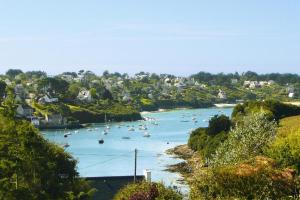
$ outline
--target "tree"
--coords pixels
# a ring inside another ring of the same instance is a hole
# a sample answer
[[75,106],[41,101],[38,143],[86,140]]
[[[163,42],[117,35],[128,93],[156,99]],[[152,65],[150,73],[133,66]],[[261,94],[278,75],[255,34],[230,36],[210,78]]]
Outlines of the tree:
[[275,136],[276,132],[277,125],[275,121],[271,121],[262,113],[258,113],[250,116],[244,117],[243,122],[238,124],[230,133],[229,131],[228,137],[218,148],[213,156],[212,163],[215,166],[220,166],[227,165],[236,164],[258,155],[263,152],[264,147],[272,142]]
[[80,90],[80,87],[78,83],[72,83],[71,85],[70,83],[68,90],[67,89],[68,96],[69,98],[74,99],[77,97]]
[[6,75],[10,77],[10,78],[14,78],[18,75],[23,73],[23,71],[19,69],[9,69],[6,73]]
[[108,70],[105,70],[102,75],[104,77],[108,77],[110,73],[109,72]]
[[210,119],[209,124],[207,131],[208,134],[210,135],[214,135],[223,131],[227,132],[229,131],[231,126],[231,122],[229,118],[230,117],[228,117],[224,115],[219,115],[221,116],[216,115]]
[[26,74],[28,78],[36,78],[47,77],[47,76],[46,72],[40,71],[29,71],[24,74]]
[[139,182],[141,183],[135,183],[129,184],[123,188],[115,195],[114,200],[157,200],[181,200],[182,196],[176,192],[169,188],[166,188],[163,184],[159,183],[158,183]]
[[19,199],[25,200],[38,199],[52,200],[53,199],[72,199],[86,199],[93,194],[93,190],[88,186],[87,186],[85,181],[79,179],[76,169],[76,165],[77,161],[68,153],[65,152],[62,148],[50,143],[42,137],[42,136],[29,122],[17,120],[0,115],[0,189],[0,199],[18,200]]
[[7,117],[11,119],[15,118],[16,114],[16,109],[17,107],[15,103],[15,97],[13,89],[11,87],[7,87],[9,88],[6,88],[6,92],[7,94],[5,99],[2,103],[3,110],[3,114],[6,118]]
[[5,82],[4,81],[0,81],[0,100],[4,97],[6,89],[6,85],[7,86]]

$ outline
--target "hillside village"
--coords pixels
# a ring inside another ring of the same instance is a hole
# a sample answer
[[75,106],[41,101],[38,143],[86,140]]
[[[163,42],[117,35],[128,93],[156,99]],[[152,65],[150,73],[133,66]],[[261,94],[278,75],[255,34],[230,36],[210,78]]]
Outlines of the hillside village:
[[262,100],[270,98],[283,101],[295,101],[300,98],[300,76],[291,74],[282,74],[259,75],[253,72],[249,72],[242,74],[217,74],[215,75],[203,72],[186,77],[182,77],[166,74],[160,74],[160,75],[141,72],[131,76],[127,74],[113,73],[106,71],[101,75],[97,75],[90,71],[67,72],[54,76],[47,75],[45,72],[37,71],[26,72],[11,69],[4,75],[0,75],[0,89],[1,101],[5,99],[8,87],[14,92],[14,99],[18,106],[16,107],[17,116],[28,120],[37,127],[44,128],[63,128],[80,127],[82,123],[103,122],[106,114],[109,120],[121,121],[128,120],[126,121],[141,119],[140,111],[155,111],[159,109],[169,109],[181,107],[190,107],[194,108],[209,107],[221,103],[238,103],[248,100]]

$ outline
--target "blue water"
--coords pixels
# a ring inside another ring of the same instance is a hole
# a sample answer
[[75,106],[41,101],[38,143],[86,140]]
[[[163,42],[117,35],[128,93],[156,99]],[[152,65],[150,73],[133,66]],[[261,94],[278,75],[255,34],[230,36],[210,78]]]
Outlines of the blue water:
[[[152,172],[152,180],[157,181],[162,181],[167,185],[173,184],[181,176],[175,173],[171,173],[164,171],[167,165],[178,163],[180,159],[173,158],[165,153],[166,150],[181,144],[186,144],[188,140],[190,130],[199,127],[204,127],[208,125],[207,120],[213,115],[222,113],[230,116],[233,108],[210,108],[206,109],[189,109],[175,110],[163,112],[158,112],[143,114],[143,117],[148,117],[155,118],[158,125],[154,125],[151,121],[143,121],[116,123],[109,123],[110,129],[108,135],[103,135],[102,131],[104,130],[105,124],[93,124],[90,131],[86,128],[71,131],[72,134],[66,138],[63,136],[65,131],[61,130],[43,131],[44,136],[48,139],[60,145],[67,143],[71,146],[65,149],[72,154],[78,161],[78,170],[81,177],[106,176],[110,176],[133,175],[134,171],[134,149],[138,149],[137,164],[137,174],[143,174],[143,169],[150,169]],[[145,131],[138,130],[140,124],[146,125],[148,129],[147,132],[151,134],[151,137],[143,137]],[[130,132],[127,126],[134,126],[135,131]],[[99,144],[98,141],[100,138],[104,138],[104,144]],[[196,123],[191,119],[195,117],[198,123]],[[130,139],[122,139],[122,137],[130,137]],[[121,128],[117,127],[122,124]]]

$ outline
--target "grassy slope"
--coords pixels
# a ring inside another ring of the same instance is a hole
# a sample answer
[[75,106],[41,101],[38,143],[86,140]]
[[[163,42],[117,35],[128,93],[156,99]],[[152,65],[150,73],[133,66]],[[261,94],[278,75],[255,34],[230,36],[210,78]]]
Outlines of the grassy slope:
[[295,116],[284,118],[281,120],[280,121],[278,132],[278,136],[280,137],[284,137],[290,134],[299,130],[300,130],[300,115],[296,116]]

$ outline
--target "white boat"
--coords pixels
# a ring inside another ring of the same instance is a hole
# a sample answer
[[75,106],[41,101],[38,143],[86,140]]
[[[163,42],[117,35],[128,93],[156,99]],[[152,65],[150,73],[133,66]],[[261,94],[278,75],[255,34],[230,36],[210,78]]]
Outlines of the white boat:
[[144,137],[150,137],[152,135],[147,132],[145,132],[143,136]]
[[187,120],[182,120],[179,122],[190,122]]
[[136,130],[132,127],[127,130],[129,131],[134,131]]
[[69,132],[68,132],[64,134],[64,137],[67,137],[72,134]]
[[86,130],[88,131],[92,131],[94,130],[90,128],[88,129]]
[[102,135],[107,135],[108,134],[108,130],[106,129],[104,129],[102,133],[104,134]]
[[110,127],[107,123],[107,117],[105,112],[105,125],[106,129],[110,129]]
[[147,127],[144,125],[143,124],[140,128],[139,126],[139,130],[147,130]]
[[63,145],[64,148],[66,148],[70,146],[67,142],[66,144]]
[[79,131],[77,130],[75,130],[74,133],[79,133]]

